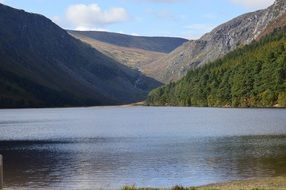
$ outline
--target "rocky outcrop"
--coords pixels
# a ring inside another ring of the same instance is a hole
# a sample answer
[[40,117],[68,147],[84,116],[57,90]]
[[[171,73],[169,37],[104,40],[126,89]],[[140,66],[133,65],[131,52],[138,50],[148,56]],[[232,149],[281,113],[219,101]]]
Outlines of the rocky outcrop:
[[[189,69],[196,68],[223,56],[227,53],[233,50],[239,46],[248,44],[257,38],[267,27],[267,26],[286,12],[286,0],[276,0],[273,5],[266,9],[245,14],[233,19],[230,21],[219,26],[209,33],[206,34],[197,40],[187,42],[160,60],[156,62],[159,65],[165,64],[160,69],[160,71],[154,70],[153,75],[156,79],[166,83],[180,79],[186,74]],[[161,75],[157,74],[161,72]]]
[[283,15],[279,17],[268,25],[266,29],[261,33],[260,34],[256,39],[257,41],[261,39],[263,37],[272,33],[275,29],[285,27],[286,25],[286,13],[284,14]]

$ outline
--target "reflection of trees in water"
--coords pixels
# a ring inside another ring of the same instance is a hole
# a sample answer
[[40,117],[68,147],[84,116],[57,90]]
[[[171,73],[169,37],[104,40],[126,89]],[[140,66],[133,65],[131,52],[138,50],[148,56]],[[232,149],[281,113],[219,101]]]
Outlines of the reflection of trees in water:
[[[38,187],[45,186],[49,186],[51,181],[59,181],[64,177],[55,173],[54,168],[60,168],[65,160],[61,158],[65,155],[59,154],[45,150],[39,150],[35,147],[49,146],[49,144],[36,143],[28,142],[11,142],[11,144],[7,142],[0,142],[0,152],[4,157],[4,168],[5,186],[10,187],[19,187],[34,186]],[[5,146],[5,149],[2,147]]]
[[136,183],[138,185],[150,185],[159,181],[166,186],[171,186],[175,184],[204,183],[214,182],[252,177],[274,176],[286,174],[286,136],[252,136],[247,137],[233,137],[182,139],[150,139],[146,140],[132,139],[101,140],[82,142],[23,142],[0,142],[0,153],[4,155],[4,159],[5,183],[7,187],[62,187],[77,187],[87,185],[91,187],[104,184],[121,185]]
[[286,136],[246,136],[244,137],[239,137],[217,138],[212,142],[213,146],[213,156],[210,161],[210,165],[214,165],[216,170],[220,175],[231,176],[236,176],[236,178],[241,178],[262,177],[273,176],[286,175]]

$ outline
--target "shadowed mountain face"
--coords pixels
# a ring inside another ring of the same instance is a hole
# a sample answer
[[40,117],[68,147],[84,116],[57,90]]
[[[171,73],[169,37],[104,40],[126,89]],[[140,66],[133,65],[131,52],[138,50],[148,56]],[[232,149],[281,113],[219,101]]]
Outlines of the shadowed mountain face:
[[[187,72],[189,70],[193,68],[199,67],[207,63],[215,60],[242,45],[248,44],[257,38],[266,29],[268,25],[281,16],[286,12],[286,0],[276,0],[273,5],[266,9],[242,15],[226,23],[219,26],[209,33],[204,35],[203,37],[198,40],[190,41],[179,47],[168,55],[155,62],[154,65],[161,65],[161,67],[155,68],[150,76],[156,76],[156,79],[166,83],[182,78]],[[161,71],[161,75],[157,75],[159,69]]]
[[143,75],[138,72],[120,64],[91,47],[72,37],[65,31],[53,23],[48,19],[40,15],[27,13],[23,11],[11,8],[0,4],[0,103],[0,107],[32,107],[55,106],[99,105],[121,104],[135,102],[144,99],[149,90],[153,88],[158,87],[160,83]]
[[165,53],[169,53],[185,42],[189,41],[187,40],[182,38],[166,37],[152,37],[134,36],[116,33],[105,32],[95,31],[67,31],[70,33],[74,35],[80,35],[96,40],[110,44],[115,45],[122,47],[141,49],[145,50],[150,51]]

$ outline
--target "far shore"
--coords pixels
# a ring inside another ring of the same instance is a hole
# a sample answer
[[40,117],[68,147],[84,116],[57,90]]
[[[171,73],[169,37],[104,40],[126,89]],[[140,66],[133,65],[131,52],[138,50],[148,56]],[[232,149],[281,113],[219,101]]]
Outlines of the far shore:
[[223,109],[286,109],[286,107],[272,106],[274,107],[230,107],[224,106],[226,107],[209,106],[211,107],[205,106],[176,106],[164,105],[166,106],[146,105],[147,104],[143,101],[139,102],[137,102],[128,104],[110,105],[91,106],[74,106],[50,107],[15,107],[7,108],[9,107],[1,108],[0,109],[0,110],[4,110],[23,109],[63,109],[72,108],[70,109],[77,108],[93,108],[118,107],[126,108],[131,107],[147,107],[168,108],[166,107],[173,108],[209,108],[218,109],[216,108]]
[[196,187],[186,187],[176,186],[172,188],[142,188],[137,188],[134,186],[127,186],[121,189],[124,190],[286,190],[286,176],[281,176],[279,177],[274,177],[262,178],[243,180],[238,180],[229,182],[212,184]]
[[146,104],[143,100],[142,102],[130,103],[132,104],[119,105],[119,107],[134,107],[138,106],[149,107],[164,107],[185,108],[213,108],[230,109],[286,109],[286,107],[283,107],[276,105],[272,107],[236,107],[226,106],[222,107],[214,106],[209,107],[207,106],[168,106],[170,105],[162,106],[152,106],[146,105]]

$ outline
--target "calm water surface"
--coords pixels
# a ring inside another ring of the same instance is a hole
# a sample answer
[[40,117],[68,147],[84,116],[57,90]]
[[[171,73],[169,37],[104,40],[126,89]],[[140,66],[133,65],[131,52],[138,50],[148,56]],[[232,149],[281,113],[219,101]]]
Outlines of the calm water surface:
[[178,184],[186,186],[194,186],[239,179],[286,175],[286,109],[220,109],[198,108],[163,108],[141,107],[104,107],[100,108],[39,109],[30,109],[0,110],[0,154],[4,154],[5,189],[118,189],[125,185],[135,184],[140,187],[170,187]]

